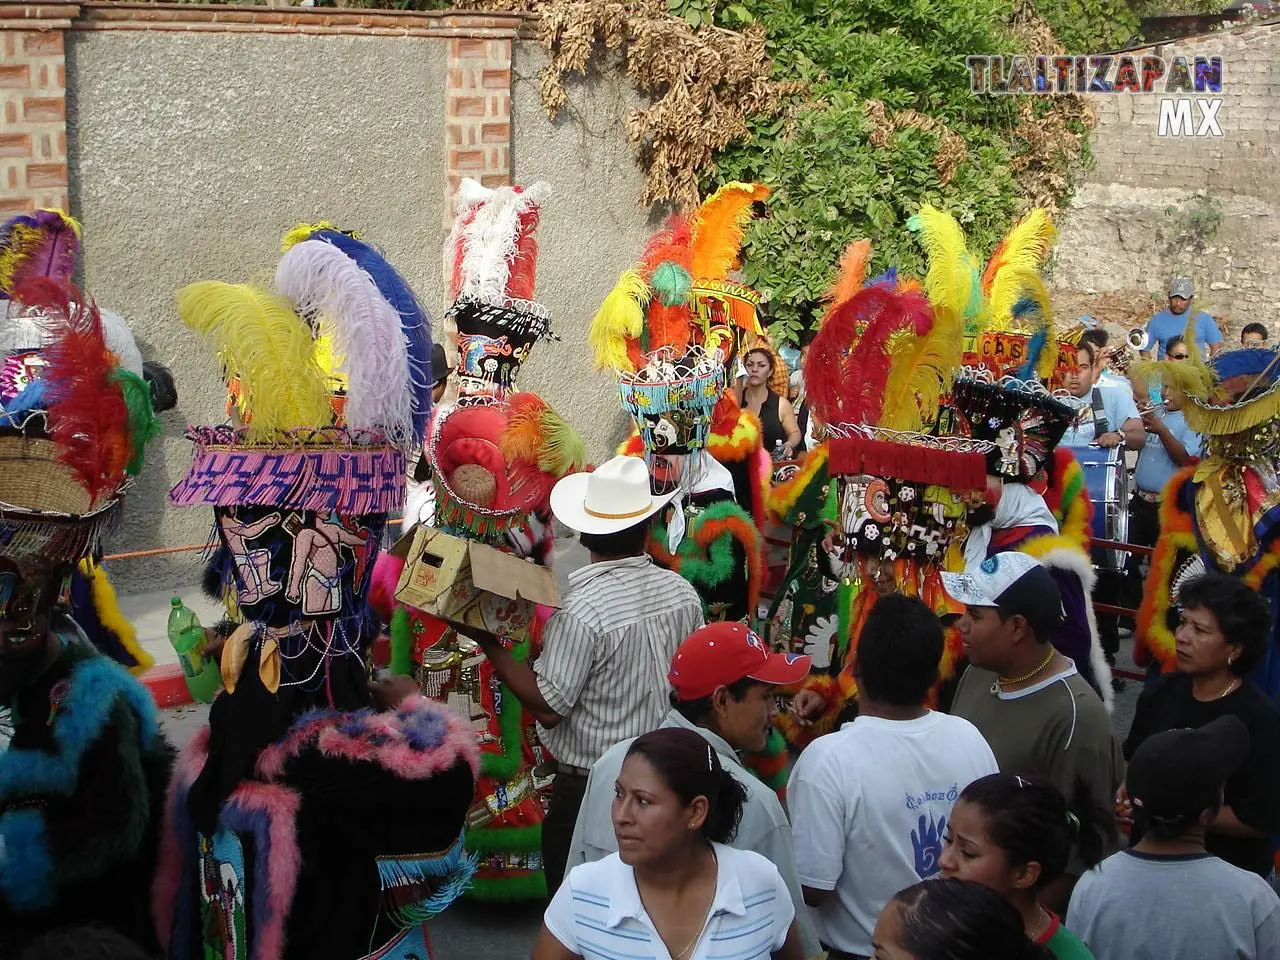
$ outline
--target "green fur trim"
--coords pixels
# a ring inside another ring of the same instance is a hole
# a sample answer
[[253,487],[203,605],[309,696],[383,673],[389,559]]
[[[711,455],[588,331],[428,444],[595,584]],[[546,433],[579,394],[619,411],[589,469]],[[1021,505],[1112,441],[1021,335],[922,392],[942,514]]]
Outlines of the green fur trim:
[[[701,511],[689,525],[676,553],[680,561],[679,574],[695,586],[715,587],[736,573],[737,560],[732,548],[738,541],[729,531],[713,540],[705,550],[696,542],[696,532],[706,523],[721,521],[735,517],[754,528],[753,522],[748,514],[733,501],[724,501],[712,505]],[[667,524],[654,522],[652,536],[664,545],[667,540]]]
[[[498,719],[501,753],[481,753],[481,773],[504,782],[515,776],[521,764],[523,751],[523,707],[512,691],[504,684],[500,685],[503,709]],[[511,648],[510,654],[518,662],[527,662],[531,648],[531,641],[527,638]]]
[[465,830],[465,846],[468,851],[479,853],[527,853],[539,851],[541,842],[541,825],[521,827],[498,827]]
[[545,876],[540,872],[521,876],[505,877],[474,877],[466,895],[471,899],[489,902],[508,902],[547,899],[548,892]]
[[412,676],[413,670],[412,655],[413,651],[412,632],[409,612],[402,606],[398,606],[394,609],[390,622],[390,658],[389,669],[391,674],[397,676]]

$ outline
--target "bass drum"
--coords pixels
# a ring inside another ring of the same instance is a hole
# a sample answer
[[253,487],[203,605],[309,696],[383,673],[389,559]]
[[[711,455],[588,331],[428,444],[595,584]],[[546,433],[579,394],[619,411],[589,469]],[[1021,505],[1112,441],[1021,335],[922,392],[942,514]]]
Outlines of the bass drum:
[[[1124,456],[1123,445],[1108,449],[1091,446],[1070,448],[1083,469],[1089,498],[1093,506],[1091,538],[1128,543],[1129,478]],[[1128,555],[1126,551],[1110,549],[1094,549],[1091,556],[1097,569],[1120,572],[1124,570]]]

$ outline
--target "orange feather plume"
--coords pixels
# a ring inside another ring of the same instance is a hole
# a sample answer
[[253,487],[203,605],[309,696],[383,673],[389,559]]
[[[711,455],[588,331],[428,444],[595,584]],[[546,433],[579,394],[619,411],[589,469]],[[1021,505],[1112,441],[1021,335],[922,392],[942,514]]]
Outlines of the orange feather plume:
[[702,204],[693,216],[691,273],[697,280],[724,280],[737,264],[747,225],[750,219],[752,205],[769,197],[770,189],[762,185],[733,182],[724,185]]
[[829,295],[829,300],[835,304],[840,304],[852,298],[862,286],[867,265],[871,255],[872,248],[870,239],[860,239],[849,244],[844,252],[836,281]]

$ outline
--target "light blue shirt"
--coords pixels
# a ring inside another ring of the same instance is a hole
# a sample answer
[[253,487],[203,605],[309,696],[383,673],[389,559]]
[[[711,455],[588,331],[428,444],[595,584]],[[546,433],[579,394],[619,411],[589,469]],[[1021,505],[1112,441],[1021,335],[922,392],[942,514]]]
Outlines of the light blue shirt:
[[[1160,493],[1168,481],[1179,468],[1172,460],[1160,439],[1153,434],[1148,434],[1148,439],[1139,456],[1134,476],[1138,490],[1154,493]],[[1161,418],[1174,436],[1184,447],[1189,455],[1195,457],[1199,456],[1201,447],[1201,436],[1189,428],[1182,411],[1166,412]]]
[[[1175,335],[1184,334],[1188,323],[1187,314],[1176,315],[1166,308],[1150,318],[1145,329],[1152,343],[1156,346],[1158,359],[1164,359],[1165,343]],[[1195,329],[1195,338],[1203,355],[1207,351],[1207,347],[1222,341],[1222,336],[1214,320],[1208,313],[1201,311],[1196,314]]]
[[[1096,389],[1100,392],[1103,410],[1107,418],[1108,432],[1120,431],[1126,420],[1139,418],[1139,414],[1130,388],[1126,386],[1114,386],[1102,381]],[[1067,447],[1078,448],[1088,447],[1096,438],[1096,426],[1090,396],[1077,401],[1084,404],[1077,419],[1064,435],[1061,443]]]

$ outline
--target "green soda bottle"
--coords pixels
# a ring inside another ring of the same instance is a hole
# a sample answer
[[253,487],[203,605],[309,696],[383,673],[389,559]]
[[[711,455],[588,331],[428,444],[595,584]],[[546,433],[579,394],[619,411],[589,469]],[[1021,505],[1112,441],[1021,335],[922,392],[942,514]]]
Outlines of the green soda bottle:
[[194,700],[201,703],[211,703],[220,689],[222,684],[218,663],[201,652],[205,637],[204,631],[196,614],[187,608],[180,597],[174,596],[172,600],[167,627],[168,637],[178,656],[188,688]]

